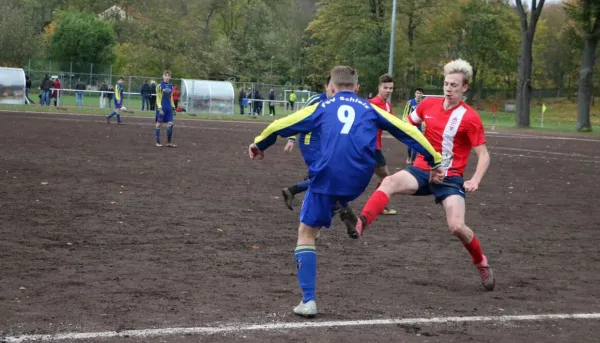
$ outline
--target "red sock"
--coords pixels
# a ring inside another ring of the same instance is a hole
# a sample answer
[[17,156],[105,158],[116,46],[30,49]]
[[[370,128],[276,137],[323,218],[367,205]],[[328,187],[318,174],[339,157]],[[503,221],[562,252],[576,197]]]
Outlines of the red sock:
[[463,244],[471,256],[474,264],[479,264],[483,259],[483,254],[478,240],[474,235],[473,238],[471,242],[467,244]]
[[366,204],[363,208],[361,215],[365,217],[367,226],[371,224],[375,220],[378,215],[382,213],[389,201],[389,197],[383,191],[377,190],[368,200]]

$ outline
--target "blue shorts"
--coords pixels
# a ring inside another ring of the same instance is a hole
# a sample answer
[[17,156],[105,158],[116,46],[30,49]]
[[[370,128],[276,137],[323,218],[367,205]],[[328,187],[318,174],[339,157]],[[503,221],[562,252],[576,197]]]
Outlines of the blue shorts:
[[164,123],[173,122],[174,118],[174,110],[172,109],[162,108],[164,115],[162,116],[161,117],[158,108],[156,111],[155,122],[159,122]]
[[338,203],[343,207],[347,207],[348,203],[356,199],[360,195],[352,196],[330,195],[317,193],[313,193],[310,188],[309,188],[305,194],[300,215],[300,222],[311,227],[322,228],[320,227],[325,227],[329,228],[331,225],[333,212],[336,210],[336,206]]
[[117,109],[121,109],[123,107],[122,103],[118,103],[115,99],[114,101],[114,108]]
[[466,199],[466,194],[463,186],[464,182],[463,178],[459,176],[453,176],[445,177],[442,184],[429,183],[430,173],[427,171],[411,166],[405,170],[415,177],[418,182],[419,189],[413,194],[417,196],[434,195],[438,204],[445,200],[447,198],[452,195],[459,195]]
[[376,150],[375,151],[375,159],[376,161],[375,168],[378,168],[385,167],[387,164],[385,157],[382,152],[382,151],[378,149]]

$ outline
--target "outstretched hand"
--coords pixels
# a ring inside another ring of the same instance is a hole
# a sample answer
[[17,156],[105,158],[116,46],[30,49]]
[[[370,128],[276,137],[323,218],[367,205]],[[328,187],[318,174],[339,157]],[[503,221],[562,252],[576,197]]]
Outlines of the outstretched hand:
[[284,148],[284,152],[287,153],[291,153],[293,151],[294,145],[295,144],[294,141],[288,141],[285,147]]
[[430,182],[436,183],[437,184],[442,184],[445,176],[445,170],[441,167],[440,167],[436,169],[431,171],[430,178]]
[[249,149],[248,150],[250,158],[254,160],[260,160],[264,159],[264,152],[259,149],[258,148],[254,143],[253,143],[249,145]]
[[472,180],[465,181],[463,187],[464,187],[466,192],[469,193],[474,192],[479,189],[478,188],[479,183],[470,179]]

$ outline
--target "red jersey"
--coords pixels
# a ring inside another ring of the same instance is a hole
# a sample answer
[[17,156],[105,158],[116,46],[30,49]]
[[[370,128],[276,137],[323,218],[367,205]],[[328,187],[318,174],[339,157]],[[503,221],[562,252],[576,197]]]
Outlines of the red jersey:
[[[395,116],[393,112],[391,103],[388,101],[384,101],[380,96],[376,96],[368,100],[370,103],[377,106]],[[381,151],[382,143],[382,132],[384,132],[380,129],[377,133],[376,149]]]
[[[463,176],[464,171],[472,148],[485,144],[486,140],[482,122],[477,112],[462,101],[456,106],[447,110],[443,108],[444,98],[425,98],[409,116],[409,122],[415,126],[425,122],[425,136],[437,152],[441,153],[443,158],[442,167],[446,169],[446,176]],[[420,154],[414,162],[415,167],[425,170],[431,169]]]

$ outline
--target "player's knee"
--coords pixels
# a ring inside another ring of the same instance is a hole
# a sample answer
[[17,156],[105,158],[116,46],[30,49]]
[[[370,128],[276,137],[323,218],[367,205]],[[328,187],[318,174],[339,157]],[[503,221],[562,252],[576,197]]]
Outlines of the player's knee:
[[448,220],[448,228],[450,233],[455,236],[460,237],[465,234],[466,230],[466,225],[463,221],[456,219],[452,220]]
[[167,124],[167,128],[172,129],[174,125],[174,123],[172,122],[168,122]]
[[319,229],[320,228],[317,228],[311,227],[303,223],[300,223],[298,231],[298,243],[301,244],[314,244],[314,242],[318,233]]

